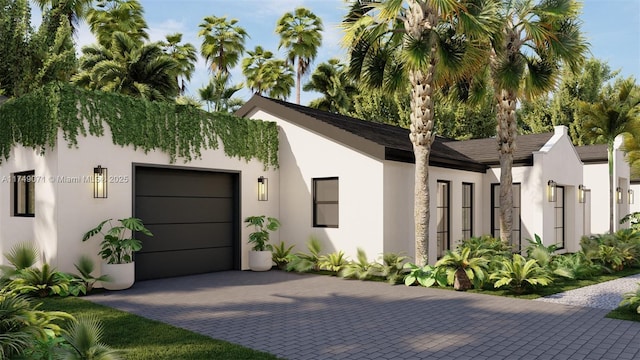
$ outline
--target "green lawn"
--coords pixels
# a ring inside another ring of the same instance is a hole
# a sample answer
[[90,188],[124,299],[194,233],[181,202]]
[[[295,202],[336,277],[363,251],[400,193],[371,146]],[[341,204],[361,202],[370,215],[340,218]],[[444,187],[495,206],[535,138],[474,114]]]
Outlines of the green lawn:
[[613,310],[606,315],[607,318],[617,319],[624,320],[640,322],[640,314],[638,313],[634,310],[626,308],[620,307],[618,308]]
[[202,359],[236,359],[240,360],[251,359],[278,359],[277,357],[263,352],[256,351],[224,341],[217,340],[179,328],[114,309],[77,298],[50,298],[42,299],[41,310],[58,311],[64,311],[74,315],[86,313],[97,314],[103,323],[105,332],[103,342],[115,348],[127,350],[129,359],[139,359],[170,360],[187,359],[191,360]]

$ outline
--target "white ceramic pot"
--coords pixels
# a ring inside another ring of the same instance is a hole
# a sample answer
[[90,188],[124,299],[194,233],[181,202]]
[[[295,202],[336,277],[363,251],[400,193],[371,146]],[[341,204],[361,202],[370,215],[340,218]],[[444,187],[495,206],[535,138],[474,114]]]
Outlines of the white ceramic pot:
[[112,290],[121,290],[130,288],[134,284],[135,278],[135,264],[134,262],[123,264],[109,264],[102,262],[102,275],[106,274],[110,277],[111,281],[107,282],[102,282],[105,289]]
[[272,267],[272,255],[271,251],[249,251],[249,266],[252,271],[269,271]]

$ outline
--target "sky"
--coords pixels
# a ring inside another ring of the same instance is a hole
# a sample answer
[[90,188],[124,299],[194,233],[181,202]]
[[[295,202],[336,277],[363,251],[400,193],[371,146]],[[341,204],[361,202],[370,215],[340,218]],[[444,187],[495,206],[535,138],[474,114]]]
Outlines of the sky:
[[[333,57],[346,58],[346,50],[341,46],[342,30],[338,27],[347,10],[347,2],[343,0],[141,0],[152,41],[164,40],[165,35],[178,32],[183,33],[183,41],[190,42],[199,49],[202,41],[196,36],[203,18],[210,15],[238,19],[238,25],[244,28],[249,36],[245,44],[246,50],[251,50],[258,45],[284,59],[284,50],[278,50],[279,37],[275,32],[276,21],[284,14],[292,11],[297,7],[304,6],[320,17],[324,23],[323,42],[312,67]],[[582,28],[590,45],[591,56],[607,61],[611,69],[620,69],[620,75],[625,77],[633,76],[640,82],[640,0],[583,0],[582,19]],[[205,86],[209,81],[210,74],[204,61],[200,59],[187,89],[188,95],[197,97],[198,89]],[[79,47],[96,42],[86,24],[82,24],[75,40]],[[239,64],[231,72],[233,83],[241,83],[244,79]],[[301,104],[307,104],[320,95],[316,93],[302,93]],[[38,26],[40,14],[36,6],[32,5],[33,25]],[[247,101],[251,96],[251,92],[244,89],[236,94]],[[293,90],[289,101],[295,101],[295,91]],[[308,74],[302,83],[310,78]]]

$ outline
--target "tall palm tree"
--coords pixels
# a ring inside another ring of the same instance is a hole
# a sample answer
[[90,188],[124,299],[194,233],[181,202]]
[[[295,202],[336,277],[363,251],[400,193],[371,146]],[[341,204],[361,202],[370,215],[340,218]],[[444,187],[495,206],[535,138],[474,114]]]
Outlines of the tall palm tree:
[[203,38],[201,49],[201,53],[210,65],[210,69],[216,76],[229,73],[230,69],[238,63],[244,51],[244,47],[245,41],[248,36],[244,28],[240,27],[237,19],[232,19],[227,21],[226,17],[207,16],[199,26],[201,29],[197,35]]
[[304,85],[303,90],[308,91],[316,91],[322,93],[323,97],[312,101],[309,105],[310,107],[335,113],[346,114],[351,110],[353,102],[353,96],[355,96],[358,90],[354,83],[348,77],[346,71],[346,65],[337,59],[333,58],[327,62],[319,64],[313,73],[309,82]]
[[112,41],[112,35],[116,32],[123,32],[138,45],[142,45],[145,40],[149,40],[149,36],[147,32],[148,27],[144,17],[144,9],[138,0],[97,0],[96,6],[88,11],[87,20],[92,33],[96,36],[98,43],[104,46],[109,46]]
[[182,34],[180,33],[166,35],[166,41],[159,42],[165,52],[179,64],[179,70],[176,79],[178,83],[181,95],[185,94],[186,88],[185,81],[189,81],[195,69],[195,64],[197,61],[197,51],[194,45],[190,43],[181,44],[182,38]]
[[253,51],[248,51],[249,56],[242,60],[242,71],[245,76],[247,86],[255,93],[259,95],[266,94],[271,97],[281,99],[287,98],[291,93],[291,89],[294,84],[293,70],[292,66],[285,61],[280,59],[273,58],[273,52],[264,50],[261,46],[256,46]]
[[581,33],[578,19],[580,4],[575,0],[502,0],[501,15],[501,28],[493,40],[490,58],[490,71],[497,108],[497,139],[501,171],[500,176],[500,238],[507,243],[512,243],[512,210],[513,206],[512,179],[513,156],[516,146],[517,123],[516,118],[516,103],[522,96],[532,98],[552,89],[560,72],[560,61],[574,70],[583,61],[587,45]]
[[72,34],[76,34],[79,23],[81,20],[85,19],[94,2],[93,0],[34,0],[35,4],[44,12],[56,9],[61,12],[61,14],[67,18],[71,28]]
[[81,72],[71,79],[76,83],[87,88],[116,92],[152,100],[163,100],[173,98],[178,94],[178,86],[175,75],[179,68],[178,62],[165,53],[158,43],[149,43],[141,46],[132,38],[121,32],[114,32],[110,46],[92,45],[83,47],[83,55],[80,60]]
[[265,50],[260,46],[256,46],[254,50],[246,52],[249,56],[243,59],[242,64],[242,72],[246,79],[247,86],[256,94],[260,95],[267,90],[270,85],[265,83],[265,74],[264,67],[266,62],[273,60],[273,52]]
[[277,22],[276,31],[281,37],[279,49],[283,47],[287,50],[287,60],[293,65],[297,60],[296,73],[296,103],[300,104],[301,79],[303,75],[307,73],[310,65],[317,55],[317,51],[321,44],[323,27],[321,19],[308,9],[304,8],[298,8],[291,12],[284,14]]
[[483,59],[478,39],[493,31],[496,24],[497,10],[495,1],[429,0],[387,0],[383,1],[355,1],[347,17],[343,22],[346,32],[344,42],[350,47],[350,72],[366,85],[386,88],[390,91],[409,84],[411,115],[410,136],[415,156],[415,200],[414,211],[415,233],[415,258],[419,265],[427,261],[429,233],[429,188],[428,169],[430,150],[435,137],[433,130],[434,118],[434,108],[433,97],[435,88],[447,81],[455,79],[481,66]]
[[206,102],[208,111],[225,112],[230,111],[242,103],[241,99],[233,97],[235,93],[242,89],[243,84],[238,84],[230,86],[228,83],[230,78],[228,74],[223,74],[223,75],[211,77],[209,84],[199,90],[199,94],[202,100]]
[[630,160],[633,161],[639,157],[637,152],[640,148],[640,89],[632,78],[619,81],[613,87],[609,85],[602,90],[597,101],[593,103],[579,102],[579,113],[584,117],[583,124],[584,138],[594,143],[606,143],[608,151],[609,191],[609,230],[612,234],[614,230],[614,219],[613,215],[614,197],[613,160],[614,140],[619,135],[623,135],[625,139],[625,150],[630,151]]

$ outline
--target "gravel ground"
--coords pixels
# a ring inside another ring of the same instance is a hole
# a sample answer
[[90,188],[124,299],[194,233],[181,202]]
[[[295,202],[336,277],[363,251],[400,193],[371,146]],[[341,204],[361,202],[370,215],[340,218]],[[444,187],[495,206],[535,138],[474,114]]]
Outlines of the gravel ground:
[[537,299],[534,301],[539,301],[556,303],[568,305],[612,310],[617,308],[622,299],[623,294],[629,292],[635,292],[638,288],[640,280],[640,274],[634,275],[593,285],[564,292]]

